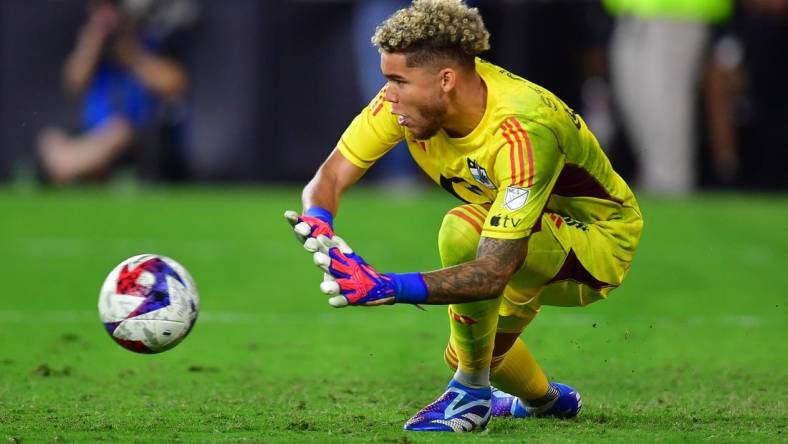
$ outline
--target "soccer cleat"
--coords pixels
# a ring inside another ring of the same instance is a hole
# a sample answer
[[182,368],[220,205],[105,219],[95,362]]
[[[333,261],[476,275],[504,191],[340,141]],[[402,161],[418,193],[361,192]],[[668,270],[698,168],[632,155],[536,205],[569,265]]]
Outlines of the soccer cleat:
[[524,418],[529,416],[533,416],[519,398],[515,396],[492,387],[491,412],[492,417],[507,417]]
[[579,393],[574,389],[566,385],[555,382],[550,382],[551,386],[559,392],[559,396],[554,400],[544,405],[537,407],[532,407],[524,404],[519,398],[496,389],[492,389],[492,416],[499,417],[511,416],[516,418],[535,417],[553,417],[565,419],[572,418],[578,415],[582,406],[582,401]]
[[532,409],[536,417],[553,417],[567,419],[576,417],[579,413],[582,406],[582,402],[580,394],[573,388],[563,384],[555,382],[550,382],[551,386],[558,390],[559,394],[558,398],[545,405]]
[[452,379],[446,391],[435,401],[425,407],[405,423],[404,430],[413,431],[471,432],[484,429],[489,421],[491,413],[491,387],[477,388],[468,387]]

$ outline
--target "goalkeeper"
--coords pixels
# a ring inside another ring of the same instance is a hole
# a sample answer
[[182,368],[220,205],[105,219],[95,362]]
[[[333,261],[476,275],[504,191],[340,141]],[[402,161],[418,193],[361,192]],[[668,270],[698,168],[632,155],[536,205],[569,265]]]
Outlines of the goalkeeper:
[[[489,35],[478,12],[458,0],[415,0],[411,6],[398,11],[376,28],[372,41],[380,49],[382,74],[388,80],[382,90],[351,123],[332,152],[303,191],[304,214],[285,214],[327,275],[321,286],[332,306],[394,304],[447,304],[450,335],[444,358],[455,373],[445,393],[406,422],[405,429],[419,431],[467,431],[484,429],[491,416],[535,416],[574,417],[581,408],[580,395],[569,386],[549,381],[519,335],[544,305],[583,306],[607,297],[624,280],[633,259],[643,223],[633,192],[615,171],[582,118],[550,92],[476,56],[489,48]],[[380,273],[356,254],[331,229],[341,196],[385,153],[404,138],[415,161],[434,181],[464,203],[446,213],[437,239],[443,269],[419,273]]]

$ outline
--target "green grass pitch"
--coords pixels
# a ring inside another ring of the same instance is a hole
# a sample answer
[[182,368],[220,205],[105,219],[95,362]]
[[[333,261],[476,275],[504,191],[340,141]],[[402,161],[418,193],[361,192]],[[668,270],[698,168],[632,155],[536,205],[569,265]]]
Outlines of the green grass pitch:
[[[782,196],[703,195],[678,201],[640,199],[647,224],[629,280],[606,301],[581,309],[547,307],[523,336],[551,378],[576,386],[584,396],[583,413],[575,420],[493,420],[485,432],[459,436],[405,433],[400,429],[407,418],[441,393],[451,374],[441,360],[448,329],[444,307],[429,307],[425,314],[409,306],[331,309],[317,288],[322,275],[296,243],[281,215],[285,209],[298,209],[300,191],[294,188],[222,189],[36,191],[0,188],[0,442],[457,442],[715,442],[786,442],[788,388],[788,267],[788,198]],[[96,305],[101,279],[122,259],[143,252],[163,253],[182,262],[196,279],[202,296],[202,313],[191,336],[173,350],[154,356],[136,355],[113,344],[97,318]],[[448,195],[428,191],[407,200],[369,189],[350,193],[341,210],[336,229],[370,262],[384,271],[414,271],[437,268],[436,234],[442,215],[455,204]]]

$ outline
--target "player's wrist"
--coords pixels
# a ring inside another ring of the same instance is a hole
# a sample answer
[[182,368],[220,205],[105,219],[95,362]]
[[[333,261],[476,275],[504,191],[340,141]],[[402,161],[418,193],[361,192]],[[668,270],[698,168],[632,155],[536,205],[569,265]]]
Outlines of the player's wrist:
[[329,211],[321,207],[317,206],[312,206],[303,213],[307,216],[316,218],[326,223],[333,229],[333,214]]
[[425,303],[428,296],[428,291],[422,273],[385,273],[391,280],[395,290],[395,303],[401,303],[420,304]]

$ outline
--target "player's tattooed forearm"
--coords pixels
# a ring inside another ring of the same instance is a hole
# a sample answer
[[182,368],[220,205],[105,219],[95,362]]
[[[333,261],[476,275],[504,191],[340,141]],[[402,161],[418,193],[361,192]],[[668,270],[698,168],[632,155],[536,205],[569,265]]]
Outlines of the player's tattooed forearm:
[[424,273],[424,279],[429,291],[427,302],[435,304],[458,303],[492,298],[497,296],[494,280],[486,273],[486,267],[473,266],[474,262],[467,263],[429,273]]
[[527,238],[512,240],[506,240],[481,237],[477,251],[477,258],[490,260],[495,266],[499,273],[511,275],[521,266],[525,258],[527,250]]
[[428,303],[439,304],[467,302],[494,298],[500,295],[511,276],[523,263],[527,249],[527,239],[513,240],[501,240],[482,237],[479,244],[476,260],[463,264],[424,274],[424,278],[429,291]]

